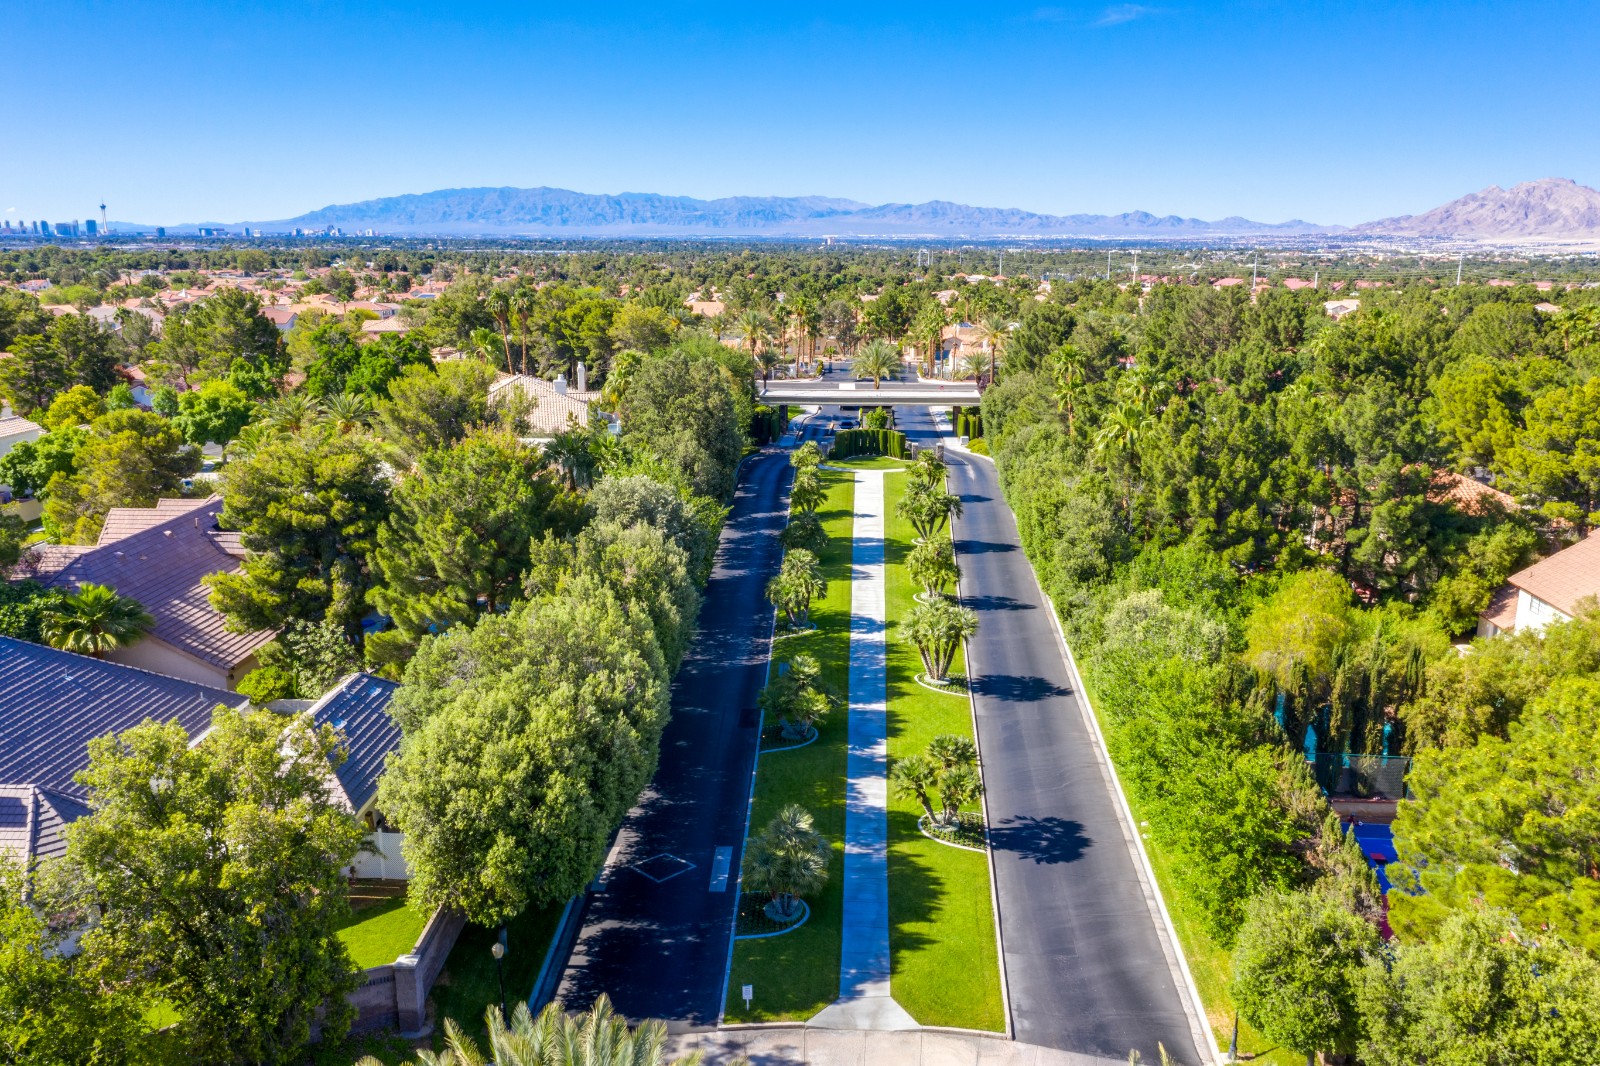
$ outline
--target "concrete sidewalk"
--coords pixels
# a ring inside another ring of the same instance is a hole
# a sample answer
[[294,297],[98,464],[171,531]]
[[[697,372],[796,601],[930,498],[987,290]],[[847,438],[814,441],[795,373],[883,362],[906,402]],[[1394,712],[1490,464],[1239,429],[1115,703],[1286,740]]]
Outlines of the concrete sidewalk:
[[849,678],[849,708],[840,999],[815,1016],[811,1024],[839,1029],[902,1029],[915,1027],[915,1020],[891,999],[887,859],[887,795],[886,704],[887,700],[884,475],[882,471],[855,471]]
[[839,1030],[795,1026],[683,1033],[668,1037],[669,1061],[700,1050],[706,1066],[726,1066],[742,1058],[754,1066],[982,1066],[1126,1066],[1126,1060],[1098,1057],[1013,1042],[1002,1037],[944,1030],[880,1031]]

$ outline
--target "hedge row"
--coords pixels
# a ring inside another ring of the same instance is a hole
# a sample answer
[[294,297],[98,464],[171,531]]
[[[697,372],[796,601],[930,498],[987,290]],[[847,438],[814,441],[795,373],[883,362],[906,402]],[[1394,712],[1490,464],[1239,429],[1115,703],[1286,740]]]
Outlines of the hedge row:
[[956,436],[966,436],[970,439],[980,439],[983,435],[983,428],[981,415],[977,407],[964,407],[959,405],[952,408],[952,422],[953,430]]
[[898,431],[886,430],[853,429],[840,431],[835,437],[830,454],[830,458],[843,459],[866,455],[883,455],[895,458],[905,458],[907,453],[905,435]]
[[782,404],[775,407],[759,405],[755,408],[751,419],[750,430],[751,441],[758,445],[764,445],[782,437],[787,428],[789,419],[788,405]]

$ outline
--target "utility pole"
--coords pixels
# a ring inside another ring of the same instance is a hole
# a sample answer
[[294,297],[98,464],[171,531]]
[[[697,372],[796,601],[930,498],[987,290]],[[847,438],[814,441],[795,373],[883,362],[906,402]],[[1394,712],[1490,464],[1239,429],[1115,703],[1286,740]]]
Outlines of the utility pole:
[[1002,248],[999,254],[999,261],[998,276],[1004,277],[1004,252]]
[[1459,287],[1462,282],[1462,270],[1464,259],[1464,253],[1458,253],[1458,268],[1456,281],[1456,285]]
[[1313,288],[1315,291],[1319,286],[1319,281],[1320,271],[1314,271]]
[[1107,258],[1107,266],[1106,279],[1111,282],[1112,278],[1112,253],[1108,249]]
[[1254,293],[1258,283],[1259,267],[1259,250],[1255,254],[1252,275],[1252,293]]
[[1140,288],[1140,278],[1138,268],[1138,251],[1135,250],[1133,256],[1133,283],[1136,288]]

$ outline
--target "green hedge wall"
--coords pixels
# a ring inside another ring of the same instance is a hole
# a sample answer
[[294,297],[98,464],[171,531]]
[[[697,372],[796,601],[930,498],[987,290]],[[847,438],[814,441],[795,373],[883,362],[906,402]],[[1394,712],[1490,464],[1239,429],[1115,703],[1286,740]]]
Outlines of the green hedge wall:
[[883,430],[853,429],[840,431],[835,437],[830,454],[831,458],[842,459],[867,455],[882,455],[897,458],[906,458],[906,436],[899,431]]
[[983,431],[981,415],[977,407],[964,407],[959,405],[952,408],[952,427],[956,436],[966,436],[970,439],[980,439],[983,435]]

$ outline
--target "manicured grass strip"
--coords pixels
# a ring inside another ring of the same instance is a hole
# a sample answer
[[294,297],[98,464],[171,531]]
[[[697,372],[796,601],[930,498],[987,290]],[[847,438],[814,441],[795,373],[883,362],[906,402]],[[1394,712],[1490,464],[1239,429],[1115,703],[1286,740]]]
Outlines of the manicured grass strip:
[[[944,846],[922,835],[916,825],[921,809],[915,800],[897,798],[891,793],[889,808],[889,898],[893,997],[921,1024],[1004,1031],[1005,1023],[987,854]],[[930,691],[913,680],[923,667],[916,648],[899,636],[898,627],[914,606],[915,587],[904,565],[916,532],[895,510],[906,489],[907,475],[886,475],[886,590],[888,614],[888,749],[891,760],[922,751],[934,737],[945,733],[973,737],[970,703],[966,697]],[[966,672],[964,652],[958,652],[951,673]]]
[[[827,886],[816,898],[808,900],[812,913],[805,926],[783,936],[736,942],[725,1014],[727,1022],[806,1020],[838,997],[841,944],[843,847],[848,716],[843,708],[848,698],[850,587],[854,485],[851,474],[822,471],[828,495],[818,512],[830,540],[819,561],[829,584],[827,597],[813,604],[811,618],[818,628],[809,633],[785,638],[774,645],[774,655],[782,660],[802,652],[816,657],[821,665],[823,681],[840,703],[818,727],[818,740],[803,748],[760,756],[750,822],[751,833],[758,833],[785,803],[796,802],[813,814],[816,828],[834,844]],[[742,984],[754,984],[753,1008],[747,1012],[740,994]]]
[[[500,988],[491,946],[498,938],[498,928],[468,924],[462,931],[431,994],[435,1010],[435,1050],[443,1048],[443,1019],[453,1018],[484,1047],[487,1034],[483,1022],[486,1007],[500,1004]],[[503,960],[506,1009],[511,1012],[530,995],[564,907],[560,904],[544,908],[530,908],[508,924],[508,948]]]
[[352,913],[338,933],[356,966],[362,969],[389,964],[413,948],[430,915],[410,905],[405,897],[396,897]]

